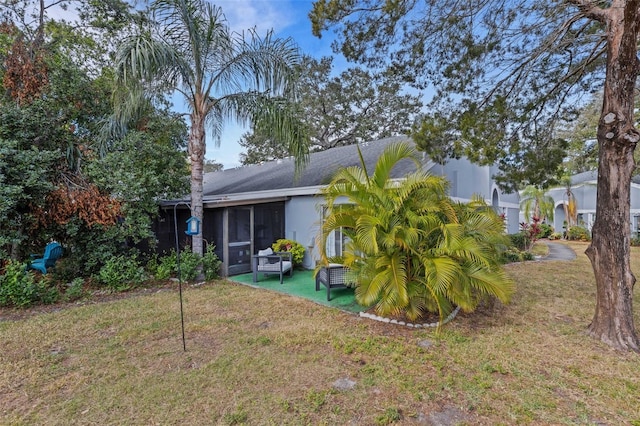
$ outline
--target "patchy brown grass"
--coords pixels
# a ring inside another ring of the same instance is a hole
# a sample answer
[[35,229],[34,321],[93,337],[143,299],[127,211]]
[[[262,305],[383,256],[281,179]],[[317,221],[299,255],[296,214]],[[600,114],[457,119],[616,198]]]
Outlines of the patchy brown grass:
[[[590,265],[583,253],[586,243],[571,243],[579,257],[573,262],[530,262],[507,266],[519,287],[510,305],[489,304],[473,314],[460,315],[438,335],[432,330],[415,330],[372,321],[293,298],[223,281],[184,291],[186,352],[182,351],[178,291],[165,291],[97,304],[73,307],[0,322],[0,424],[292,424],[482,424],[640,424],[640,355],[619,353],[584,335],[594,309],[595,288]],[[640,249],[633,248],[634,270],[640,271]],[[335,386],[341,378],[356,382],[349,390]]]
[[542,241],[536,241],[530,251],[535,256],[544,256],[548,255],[549,251],[547,244]]

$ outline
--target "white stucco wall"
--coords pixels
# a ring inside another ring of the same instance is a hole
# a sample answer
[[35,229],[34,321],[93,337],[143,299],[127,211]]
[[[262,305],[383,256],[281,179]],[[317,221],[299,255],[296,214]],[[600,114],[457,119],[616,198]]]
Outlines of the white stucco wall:
[[450,182],[449,192],[452,197],[464,199],[469,199],[474,195],[479,195],[488,200],[492,199],[491,198],[492,181],[491,180],[490,167],[474,165],[467,159],[454,159],[450,160],[444,165],[435,164],[430,170],[433,174],[443,176]]
[[296,241],[302,244],[305,248],[305,256],[303,262],[303,267],[309,269],[314,268],[317,255],[314,248],[315,244],[315,238],[319,230],[321,223],[321,204],[322,198],[315,196],[299,196],[290,198],[285,204],[285,237]]

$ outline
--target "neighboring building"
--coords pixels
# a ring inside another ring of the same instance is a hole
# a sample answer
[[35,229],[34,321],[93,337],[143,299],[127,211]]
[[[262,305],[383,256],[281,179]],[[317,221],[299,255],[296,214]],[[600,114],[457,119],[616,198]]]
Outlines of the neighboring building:
[[[578,224],[591,230],[595,220],[596,214],[597,182],[597,171],[588,171],[571,176],[571,190],[575,197],[577,204]],[[640,236],[640,176],[634,176],[631,183],[630,216],[630,232],[632,237]],[[552,188],[546,193],[554,199],[554,214],[553,227],[556,232],[563,232],[566,225],[566,221],[564,205],[567,201],[566,188],[564,187]]]
[[[208,244],[215,244],[217,256],[223,261],[222,274],[226,276],[251,272],[251,255],[264,248],[269,247],[278,238],[288,238],[300,242],[306,249],[303,267],[311,269],[319,257],[314,243],[323,217],[323,200],[319,195],[322,188],[329,183],[336,171],[345,167],[361,165],[356,145],[349,145],[311,154],[308,164],[296,179],[293,159],[287,159],[206,174],[203,193],[204,206],[203,235]],[[423,168],[433,174],[446,177],[450,183],[450,195],[454,200],[467,201],[474,195],[480,195],[504,217],[508,233],[518,232],[519,194],[506,194],[500,191],[493,178],[498,168],[473,164],[466,159],[450,160],[446,165],[439,165],[423,157]],[[174,208],[178,214],[178,223],[183,222],[189,215],[184,203],[176,205],[176,200],[162,203],[161,217],[156,226],[156,232],[161,250],[175,247]],[[405,137],[394,137],[359,145],[367,168],[371,173],[377,160],[388,144],[409,139]],[[415,170],[414,162],[402,161],[394,169],[391,177],[400,178]],[[339,254],[342,242],[339,235],[328,243],[330,254]],[[185,241],[186,237],[183,233],[180,238]]]

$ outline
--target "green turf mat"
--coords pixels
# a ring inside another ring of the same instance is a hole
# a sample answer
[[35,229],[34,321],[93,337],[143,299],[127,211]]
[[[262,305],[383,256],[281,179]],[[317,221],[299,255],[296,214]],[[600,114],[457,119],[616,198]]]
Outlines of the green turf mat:
[[270,275],[264,276],[258,273],[258,282],[254,283],[252,273],[233,276],[228,278],[229,280],[243,284],[249,285],[307,299],[323,305],[332,307],[351,312],[359,312],[366,309],[358,304],[355,299],[353,288],[331,290],[331,301],[327,301],[327,297],[326,288],[321,285],[320,290],[316,292],[315,287],[315,281],[312,270],[295,270],[292,277],[285,276],[283,284],[280,284],[278,275]]

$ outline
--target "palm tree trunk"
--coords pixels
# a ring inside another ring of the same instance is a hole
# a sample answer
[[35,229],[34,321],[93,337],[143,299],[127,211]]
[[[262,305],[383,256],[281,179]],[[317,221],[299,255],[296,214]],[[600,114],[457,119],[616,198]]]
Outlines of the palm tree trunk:
[[[191,124],[188,147],[191,166],[191,215],[199,220],[203,226],[203,180],[204,160],[206,143],[204,125],[204,117],[194,112],[191,115]],[[202,225],[200,234],[192,236],[192,252],[202,256],[204,252],[203,247],[203,227]]]
[[593,228],[593,240],[586,252],[593,266],[596,283],[596,310],[588,331],[592,336],[617,349],[640,351],[640,342],[635,331],[632,301],[635,279],[630,266],[630,183],[635,164],[633,154],[640,135],[634,124],[634,92],[640,64],[637,58],[638,20],[639,1],[628,1],[623,8],[611,8],[607,10],[607,73],[605,79],[603,108],[598,127],[599,161],[597,190],[596,221]]
[[563,207],[565,215],[565,223],[566,221],[565,233],[567,240],[569,237],[569,233],[571,226],[571,221],[568,202],[563,200]]

